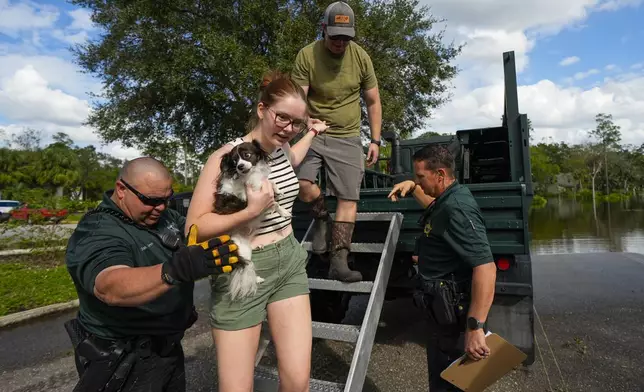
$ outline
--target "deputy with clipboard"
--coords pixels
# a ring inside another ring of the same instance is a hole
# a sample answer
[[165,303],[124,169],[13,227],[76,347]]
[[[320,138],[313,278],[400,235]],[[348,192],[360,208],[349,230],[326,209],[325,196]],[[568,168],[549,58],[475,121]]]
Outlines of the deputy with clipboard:
[[431,143],[413,155],[415,181],[406,181],[396,184],[388,197],[393,201],[410,193],[426,210],[419,222],[424,228],[424,234],[417,240],[416,252],[419,274],[419,288],[415,296],[416,304],[427,314],[427,355],[430,392],[462,391],[441,377],[441,372],[466,353],[473,362],[489,358],[491,351],[485,337],[485,325],[494,297],[496,270],[481,212],[469,189],[458,183],[454,176],[455,168],[454,157],[447,147]]

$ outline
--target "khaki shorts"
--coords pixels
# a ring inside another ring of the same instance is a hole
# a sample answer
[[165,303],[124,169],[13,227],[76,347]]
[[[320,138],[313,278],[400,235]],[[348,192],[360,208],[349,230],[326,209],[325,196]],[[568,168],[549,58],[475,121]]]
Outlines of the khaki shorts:
[[365,170],[365,156],[360,137],[338,138],[322,134],[314,138],[311,146],[304,160],[296,171],[299,180],[307,180],[315,183],[320,169],[324,163],[326,175],[327,195],[334,196],[342,200],[359,201],[360,189]]
[[221,274],[211,279],[210,323],[213,328],[228,330],[240,330],[254,326],[265,320],[267,312],[267,305],[274,302],[297,296],[309,294],[308,279],[306,269],[308,254],[291,232],[289,236],[275,243],[267,245],[262,249],[253,250],[252,258],[257,274],[265,280],[258,285],[256,295],[232,302],[227,292],[230,274]]

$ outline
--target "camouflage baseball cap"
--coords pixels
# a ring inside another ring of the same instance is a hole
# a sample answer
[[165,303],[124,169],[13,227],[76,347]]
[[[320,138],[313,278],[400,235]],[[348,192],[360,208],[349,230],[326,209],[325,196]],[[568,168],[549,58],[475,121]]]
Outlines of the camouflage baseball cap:
[[342,1],[338,1],[330,4],[325,10],[323,22],[326,26],[328,35],[333,36],[342,35],[351,37],[355,37],[355,16],[353,11],[349,5]]

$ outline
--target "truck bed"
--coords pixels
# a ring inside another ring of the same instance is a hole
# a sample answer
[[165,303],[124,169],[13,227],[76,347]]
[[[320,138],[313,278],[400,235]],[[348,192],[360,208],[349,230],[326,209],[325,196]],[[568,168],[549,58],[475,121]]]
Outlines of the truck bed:
[[[527,254],[529,250],[527,231],[527,208],[524,204],[525,198],[525,187],[520,183],[495,183],[490,184],[474,184],[466,185],[472,193],[481,209],[488,232],[488,237],[494,254]],[[397,252],[413,252],[415,240],[422,232],[422,227],[419,226],[418,221],[423,212],[422,208],[411,195],[396,202],[390,201],[387,197],[392,188],[386,189],[365,189],[361,191],[361,199],[358,203],[358,212],[402,212],[404,216],[403,226],[397,248]],[[297,200],[293,208],[293,225],[296,237],[301,240],[311,220],[306,205]],[[381,242],[384,235],[381,228],[376,225],[354,233],[354,242]],[[327,208],[334,213],[336,206],[336,198],[327,198]]]

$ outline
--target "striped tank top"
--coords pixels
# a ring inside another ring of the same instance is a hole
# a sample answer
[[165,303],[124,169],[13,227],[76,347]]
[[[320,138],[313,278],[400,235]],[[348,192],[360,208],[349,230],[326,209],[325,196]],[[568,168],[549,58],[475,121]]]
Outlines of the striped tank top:
[[[281,198],[276,200],[283,208],[292,213],[292,208],[299,192],[299,182],[287,156],[283,149],[279,146],[270,156],[269,164],[272,169],[268,179],[275,183],[281,194]],[[272,212],[264,217],[255,233],[257,235],[263,235],[278,231],[288,227],[291,223],[291,218],[285,218],[281,216],[276,212]],[[235,146],[244,142],[243,138],[238,138],[228,144]]]

